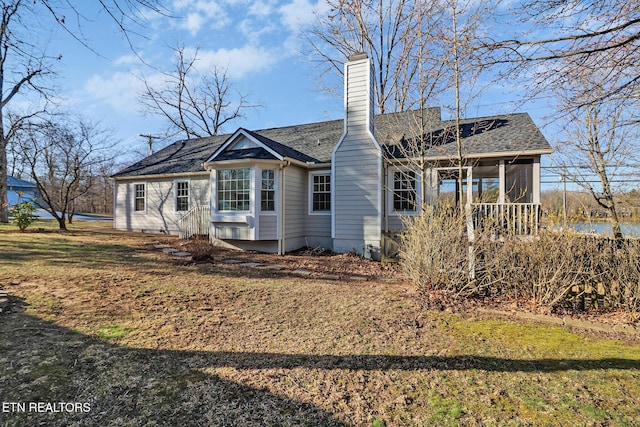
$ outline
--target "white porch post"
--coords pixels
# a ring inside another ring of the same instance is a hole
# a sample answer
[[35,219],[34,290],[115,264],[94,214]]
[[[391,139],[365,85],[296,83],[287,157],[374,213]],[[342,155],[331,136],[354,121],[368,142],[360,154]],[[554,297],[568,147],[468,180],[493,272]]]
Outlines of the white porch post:
[[467,183],[467,200],[466,204],[470,205],[473,201],[473,167],[468,165],[467,169],[467,173],[466,171],[467,177],[466,181]]
[[468,259],[469,279],[471,280],[475,279],[475,250],[473,244],[475,240],[475,234],[473,220],[473,211],[472,207],[473,193],[473,179],[472,166],[468,166],[466,171],[467,175],[466,179],[467,189],[466,194],[467,200],[464,206],[467,234],[469,244],[468,249]]
[[535,204],[539,204],[540,202],[541,182],[541,178],[540,157],[533,159],[533,183],[532,202]]
[[498,203],[503,204],[505,203],[506,197],[505,186],[506,188],[506,181],[505,162],[502,158],[499,162],[499,192]]

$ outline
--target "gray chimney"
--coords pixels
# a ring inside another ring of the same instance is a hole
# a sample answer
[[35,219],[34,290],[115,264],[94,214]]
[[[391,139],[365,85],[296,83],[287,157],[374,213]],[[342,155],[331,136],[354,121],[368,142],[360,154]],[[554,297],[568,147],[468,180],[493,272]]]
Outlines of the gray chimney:
[[344,82],[345,88],[345,128],[347,132],[362,132],[368,130],[372,135],[374,130],[374,104],[372,70],[369,58],[366,53],[356,53],[349,58],[349,62],[345,63],[345,78]]

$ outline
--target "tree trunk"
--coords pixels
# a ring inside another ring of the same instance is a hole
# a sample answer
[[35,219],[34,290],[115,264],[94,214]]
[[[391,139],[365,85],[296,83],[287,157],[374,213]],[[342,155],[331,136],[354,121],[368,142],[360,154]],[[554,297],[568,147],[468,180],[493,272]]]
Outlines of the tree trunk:
[[1,140],[0,141],[0,223],[8,223],[8,189],[7,176],[8,172],[7,165],[6,142],[4,138],[0,136]]
[[2,111],[0,108],[0,223],[8,223],[8,187],[7,178],[8,172],[7,151],[6,153],[7,145],[7,140],[4,133],[4,127],[2,123],[3,117]]
[[59,225],[59,230],[62,231],[67,231],[66,223],[64,214],[59,217],[56,216],[56,219]]

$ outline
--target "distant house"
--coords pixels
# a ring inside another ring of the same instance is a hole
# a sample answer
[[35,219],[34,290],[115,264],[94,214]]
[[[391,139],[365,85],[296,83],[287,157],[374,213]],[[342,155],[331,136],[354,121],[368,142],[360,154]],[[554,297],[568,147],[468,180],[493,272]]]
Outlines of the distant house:
[[21,201],[36,201],[38,194],[37,184],[11,176],[7,176],[7,182],[8,186],[7,189],[9,208]]
[[441,120],[440,109],[436,108],[373,116],[371,64],[365,55],[356,55],[345,66],[345,119],[259,130],[239,129],[230,134],[177,142],[115,174],[114,225],[117,229],[171,233],[180,235],[205,234],[241,248],[283,253],[305,247],[323,247],[339,252],[353,251],[376,256],[384,234],[402,229],[401,216],[418,214],[422,204],[470,206],[476,222],[484,216],[516,215],[527,232],[537,225],[540,200],[540,156],[553,151],[527,113],[511,114],[462,120],[460,126],[464,157],[463,178],[465,200],[458,200],[455,189],[458,182],[457,154],[454,122]]

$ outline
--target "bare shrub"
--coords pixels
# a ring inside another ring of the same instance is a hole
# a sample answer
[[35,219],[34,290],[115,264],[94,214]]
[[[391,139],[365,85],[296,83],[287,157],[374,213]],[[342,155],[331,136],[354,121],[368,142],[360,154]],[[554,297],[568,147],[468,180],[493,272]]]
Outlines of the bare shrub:
[[214,260],[214,255],[216,251],[216,247],[210,243],[208,239],[197,238],[188,241],[187,245],[188,252],[191,254],[192,260],[197,262],[210,261]]
[[457,293],[466,286],[469,278],[468,249],[468,240],[464,230],[464,217],[457,210],[434,210],[429,207],[425,207],[421,216],[403,218],[405,231],[402,235],[402,247],[400,252],[401,264],[406,274],[422,291],[439,290],[448,293]]
[[441,212],[428,209],[419,217],[406,219],[401,252],[401,264],[410,278],[423,292],[438,291],[443,295],[471,297],[502,296],[526,301],[551,310],[560,308],[578,311],[593,308],[620,308],[635,312],[640,311],[640,240],[623,241],[585,235],[572,231],[541,231],[538,235],[526,236],[509,233],[510,226],[483,223],[483,227],[476,227],[470,243],[465,226],[464,215],[456,212]]

